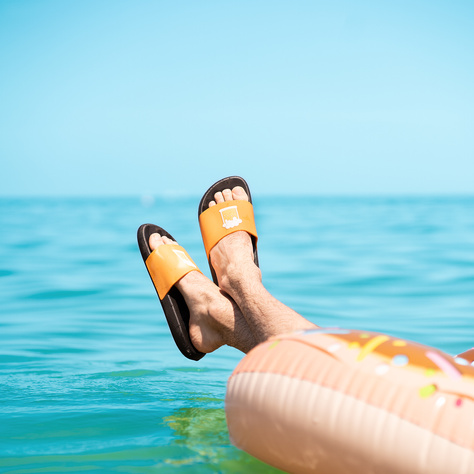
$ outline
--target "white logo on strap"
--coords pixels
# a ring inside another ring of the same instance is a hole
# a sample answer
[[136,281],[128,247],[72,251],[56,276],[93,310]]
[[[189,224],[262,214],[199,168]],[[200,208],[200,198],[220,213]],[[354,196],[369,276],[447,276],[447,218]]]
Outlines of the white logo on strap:
[[184,251],[178,250],[173,249],[173,251],[182,262],[191,267],[196,268],[196,266],[188,257]]
[[237,206],[228,206],[230,207],[223,208],[219,210],[221,214],[222,219],[224,228],[229,229],[238,226],[242,221],[239,216]]

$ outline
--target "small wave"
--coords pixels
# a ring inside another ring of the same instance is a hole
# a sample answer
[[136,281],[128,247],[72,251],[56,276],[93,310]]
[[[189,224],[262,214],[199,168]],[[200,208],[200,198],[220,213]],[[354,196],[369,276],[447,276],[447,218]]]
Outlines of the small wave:
[[135,370],[114,371],[95,374],[90,377],[91,379],[106,378],[117,378],[115,377],[122,378],[134,378],[154,376],[160,376],[164,375],[167,371],[160,371],[144,369],[133,369]]
[[27,296],[27,298],[37,300],[48,300],[61,299],[74,298],[85,297],[100,294],[102,290],[94,290],[60,290],[44,291],[31,294]]
[[13,275],[16,273],[15,271],[7,269],[0,269],[0,277],[5,277]]

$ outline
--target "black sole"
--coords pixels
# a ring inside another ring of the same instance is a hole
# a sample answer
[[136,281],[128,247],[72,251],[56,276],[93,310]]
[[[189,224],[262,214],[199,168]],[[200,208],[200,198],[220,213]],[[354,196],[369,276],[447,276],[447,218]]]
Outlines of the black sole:
[[[252,199],[249,187],[246,181],[242,178],[238,176],[231,176],[220,180],[213,184],[204,194],[199,204],[198,211],[198,219],[200,214],[209,208],[209,203],[214,200],[214,194],[225,189],[232,189],[237,186],[240,186],[244,189],[248,196],[250,204],[252,203]],[[254,260],[255,264],[259,266],[256,242],[255,238],[252,237]],[[209,266],[213,280],[216,285],[218,284],[217,277],[209,259]]]
[[[189,332],[189,320],[190,316],[188,307],[182,294],[181,294],[174,285],[164,298],[160,302],[172,335],[177,346],[183,355],[188,358],[196,361],[201,359],[206,354],[197,350],[193,345],[190,339]],[[175,240],[170,234],[161,227],[151,224],[142,224],[137,231],[137,236],[138,244],[144,263],[152,251],[149,245],[149,238],[154,233],[158,233],[171,239]]]

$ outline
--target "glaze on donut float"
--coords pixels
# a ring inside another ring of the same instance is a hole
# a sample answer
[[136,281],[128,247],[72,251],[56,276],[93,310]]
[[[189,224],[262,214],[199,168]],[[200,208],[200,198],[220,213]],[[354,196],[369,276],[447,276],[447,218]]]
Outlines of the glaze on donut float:
[[474,368],[466,359],[450,356],[434,348],[378,333],[331,328],[305,331],[279,336],[260,344],[244,357],[229,379],[226,397],[226,414],[231,440],[239,448],[269,464],[291,473],[337,473],[474,474]]

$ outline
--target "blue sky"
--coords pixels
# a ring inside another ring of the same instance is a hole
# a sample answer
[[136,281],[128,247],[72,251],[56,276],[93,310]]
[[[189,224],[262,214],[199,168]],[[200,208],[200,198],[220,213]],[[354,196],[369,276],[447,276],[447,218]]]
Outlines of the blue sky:
[[215,180],[230,174],[243,175],[258,193],[375,194],[443,194],[474,193],[474,1],[273,1],[151,0],[122,1],[0,0],[0,195],[82,195],[199,194]]

